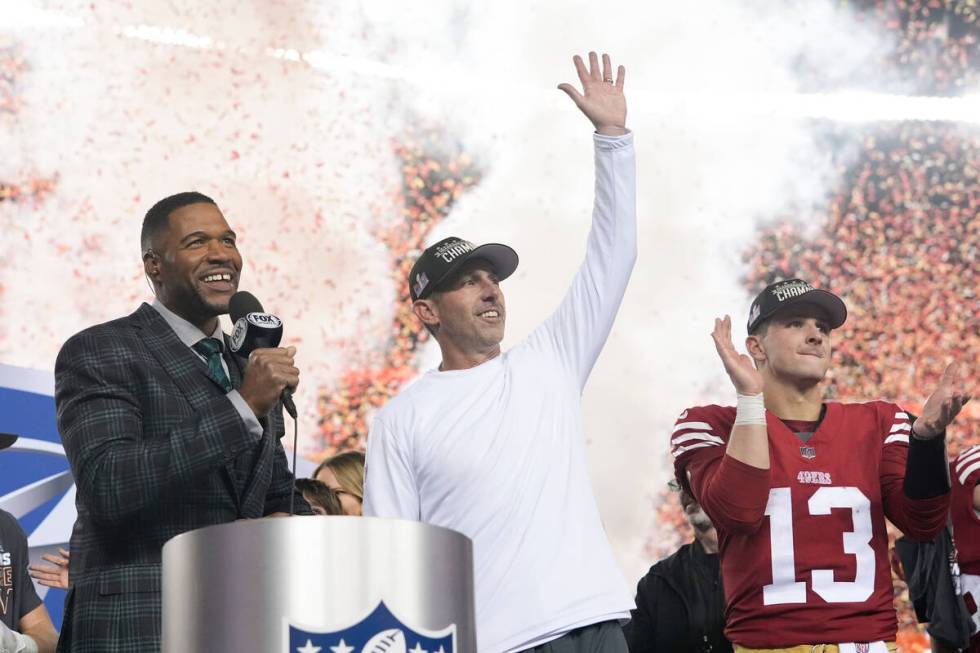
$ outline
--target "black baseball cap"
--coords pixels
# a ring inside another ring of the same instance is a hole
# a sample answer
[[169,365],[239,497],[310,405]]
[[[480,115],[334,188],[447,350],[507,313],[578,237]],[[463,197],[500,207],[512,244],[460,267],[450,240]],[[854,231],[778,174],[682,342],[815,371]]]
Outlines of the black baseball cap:
[[457,237],[448,237],[432,245],[423,251],[413,266],[408,278],[411,300],[426,299],[439,284],[446,280],[467,261],[473,259],[484,259],[492,265],[499,280],[507,279],[515,270],[519,261],[517,253],[511,247],[501,244],[493,243],[476,246],[472,243]]
[[747,331],[750,335],[766,320],[787,306],[807,303],[815,305],[826,311],[831,329],[836,329],[846,321],[847,310],[843,301],[831,292],[815,288],[808,282],[795,278],[776,282],[766,287],[752,302],[747,323]]

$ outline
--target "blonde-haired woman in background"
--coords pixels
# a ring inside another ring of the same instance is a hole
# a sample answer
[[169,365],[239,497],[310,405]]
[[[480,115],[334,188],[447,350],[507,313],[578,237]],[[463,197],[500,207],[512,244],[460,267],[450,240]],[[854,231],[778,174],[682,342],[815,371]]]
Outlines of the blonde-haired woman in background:
[[364,453],[356,451],[347,451],[335,455],[321,462],[314,472],[312,478],[321,481],[339,495],[344,514],[351,516],[361,516],[362,511],[365,461]]

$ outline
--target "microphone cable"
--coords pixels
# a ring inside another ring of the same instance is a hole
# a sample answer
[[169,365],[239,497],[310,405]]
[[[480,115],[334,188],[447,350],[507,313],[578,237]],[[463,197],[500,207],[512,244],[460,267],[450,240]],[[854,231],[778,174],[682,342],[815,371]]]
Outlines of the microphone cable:
[[292,479],[290,491],[289,516],[294,516],[294,502],[296,490],[297,451],[298,447],[298,419],[293,415],[294,430],[292,468]]

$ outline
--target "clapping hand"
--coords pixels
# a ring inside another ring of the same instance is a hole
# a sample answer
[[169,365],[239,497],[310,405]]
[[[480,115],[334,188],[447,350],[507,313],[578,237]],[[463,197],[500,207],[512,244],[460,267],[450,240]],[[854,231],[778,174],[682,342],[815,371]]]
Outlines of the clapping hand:
[[763,392],[764,382],[762,374],[756,369],[752,360],[748,355],[739,353],[734,346],[731,335],[731,319],[727,314],[723,319],[716,318],[714,329],[711,335],[720,358],[738,393],[744,395],[756,395]]
[[914,435],[921,439],[930,439],[940,435],[953,420],[967,402],[971,399],[970,395],[964,393],[961,388],[957,388],[958,364],[954,362],[948,366],[944,372],[936,389],[928,399],[922,409],[922,414],[914,423],[912,429]]

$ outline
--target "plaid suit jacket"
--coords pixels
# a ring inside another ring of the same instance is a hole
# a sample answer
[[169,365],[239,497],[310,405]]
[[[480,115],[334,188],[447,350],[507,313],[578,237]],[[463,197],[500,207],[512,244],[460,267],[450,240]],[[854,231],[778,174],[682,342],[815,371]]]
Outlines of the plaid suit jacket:
[[[280,437],[285,430],[280,406],[263,421],[264,433],[257,443],[203,361],[181,341],[157,311],[145,303],[130,316],[86,329],[67,341],[58,355],[55,371],[58,426],[76,484],[77,519],[71,537],[70,586],[58,651],[77,653],[151,652],[160,650],[160,567],[163,544],[171,537],[201,527],[288,510],[292,483]],[[245,361],[231,355],[227,361],[233,386],[239,386]],[[298,492],[295,499],[298,513],[310,510]]]

